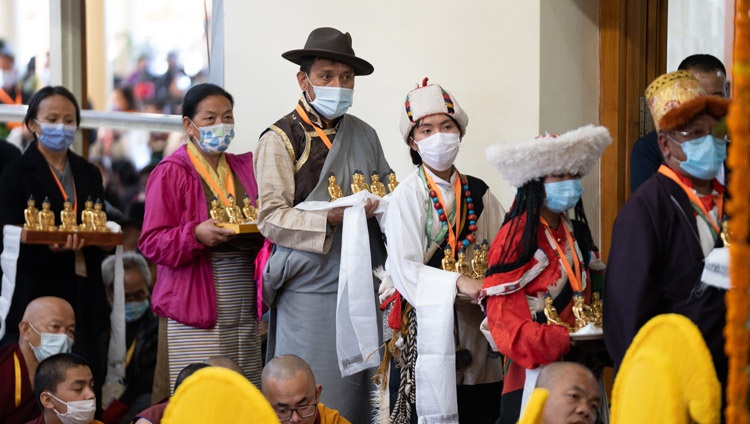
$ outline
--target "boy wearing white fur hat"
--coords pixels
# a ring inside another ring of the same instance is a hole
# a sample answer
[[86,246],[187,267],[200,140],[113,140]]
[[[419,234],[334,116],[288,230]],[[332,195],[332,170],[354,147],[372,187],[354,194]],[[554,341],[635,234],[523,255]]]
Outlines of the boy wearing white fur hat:
[[389,321],[383,338],[391,337],[380,373],[381,395],[379,423],[493,423],[498,418],[502,375],[501,358],[493,356],[479,329],[484,314],[475,303],[479,293],[484,269],[478,265],[471,269],[472,259],[481,259],[477,253],[483,240],[493,240],[505,212],[484,181],[458,172],[454,163],[468,123],[468,116],[452,95],[436,84],[427,85],[426,78],[421,86],[409,92],[403,107],[400,129],[417,169],[400,183],[391,195],[385,227],[388,249],[386,268],[392,280],[386,279],[381,287],[381,299]]
[[[482,295],[487,314],[489,331],[498,349],[510,363],[504,382],[500,424],[515,423],[519,417],[525,384],[541,366],[557,361],[570,352],[571,345],[569,329],[575,326],[574,300],[583,298],[587,304],[592,288],[589,268],[601,270],[604,266],[595,256],[596,251],[586,219],[581,200],[582,188],[580,179],[598,160],[605,147],[611,143],[610,135],[605,127],[586,126],[558,136],[549,134],[518,143],[504,143],[491,146],[487,152],[488,159],[513,186],[518,187],[514,203],[490,249],[488,264]],[[567,211],[575,207],[575,221],[569,220]],[[549,297],[557,313],[544,306]]]

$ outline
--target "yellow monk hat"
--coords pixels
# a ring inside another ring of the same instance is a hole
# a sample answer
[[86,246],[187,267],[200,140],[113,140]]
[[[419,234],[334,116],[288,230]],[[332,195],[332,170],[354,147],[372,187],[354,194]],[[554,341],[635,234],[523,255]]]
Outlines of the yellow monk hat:
[[277,415],[260,391],[242,375],[228,369],[217,367],[209,367],[199,370],[185,380],[179,387],[170,401],[162,420],[166,424],[189,424],[251,422],[256,423],[279,423]]
[[721,395],[722,389],[713,366],[711,355],[699,330],[693,322],[680,314],[663,314],[653,318],[640,329],[627,351],[615,380],[612,396],[610,423],[617,424],[656,422],[664,424],[719,423],[721,414]]
[[683,69],[658,76],[645,90],[645,97],[652,115],[656,130],[670,131],[680,128],[702,113],[707,113],[717,119],[725,117],[730,100],[721,97],[707,94],[693,74]]

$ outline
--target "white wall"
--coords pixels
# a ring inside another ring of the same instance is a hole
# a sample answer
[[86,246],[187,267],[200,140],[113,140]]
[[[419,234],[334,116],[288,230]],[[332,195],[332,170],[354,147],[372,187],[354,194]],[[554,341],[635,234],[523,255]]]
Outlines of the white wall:
[[[352,113],[367,121],[378,131],[388,160],[399,175],[405,176],[413,168],[398,129],[400,108],[407,92],[426,76],[451,92],[468,112],[470,122],[457,163],[459,170],[485,179],[507,209],[512,202],[514,191],[484,158],[484,148],[499,141],[525,139],[539,134],[540,130],[563,131],[597,119],[598,101],[598,2],[587,0],[492,1],[452,2],[442,0],[409,2],[390,0],[363,3],[346,0],[333,0],[323,3],[295,0],[280,2],[248,2],[244,0],[225,0],[226,88],[236,97],[237,138],[231,149],[236,152],[254,149],[260,132],[280,117],[292,110],[300,94],[295,77],[298,67],[279,56],[285,51],[303,47],[309,32],[316,27],[329,26],[351,33],[355,52],[375,65],[375,74],[357,78]],[[556,21],[558,15],[566,17],[564,21]]]
[[[599,2],[588,0],[541,0],[541,49],[540,112],[539,132],[561,133],[591,123],[598,123],[600,82],[599,71],[599,36],[598,32]],[[597,165],[582,181],[584,189],[584,205],[595,241],[600,244],[600,186],[599,169]]]

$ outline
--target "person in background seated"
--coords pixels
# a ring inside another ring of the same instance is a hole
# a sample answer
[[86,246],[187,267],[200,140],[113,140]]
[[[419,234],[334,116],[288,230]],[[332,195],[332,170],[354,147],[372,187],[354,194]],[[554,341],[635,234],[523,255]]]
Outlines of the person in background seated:
[[[160,423],[164,413],[169,403],[169,397],[167,399],[148,408],[142,411],[134,417],[133,422],[135,424],[156,424]],[[186,366],[179,372],[175,382],[174,391],[175,392],[185,379],[197,371],[204,368],[212,366],[206,363],[194,363]]]
[[40,297],[29,303],[19,324],[20,336],[18,342],[0,348],[0,402],[0,422],[7,424],[20,424],[39,416],[40,412],[36,405],[33,382],[40,362],[50,356],[59,353],[67,353],[71,351],[75,329],[75,316],[71,305],[63,299],[55,297]]
[[43,411],[41,416],[26,424],[87,424],[94,423],[101,424],[101,421],[95,420],[96,400],[93,388],[94,382],[92,372],[85,360],[76,355],[68,353],[62,353],[51,356],[39,364],[34,380],[34,391],[35,397]]
[[536,387],[546,389],[549,393],[542,417],[542,424],[566,424],[581,423],[592,424],[597,421],[597,412],[601,401],[599,387],[593,373],[585,366],[572,362],[557,362],[549,365],[542,370],[536,383]]
[[[102,419],[106,423],[129,422],[135,414],[151,405],[151,393],[156,363],[158,332],[158,321],[150,308],[150,293],[148,286],[151,274],[147,261],[140,254],[126,251],[123,255],[126,334],[126,346],[128,347],[126,359],[125,390],[120,397],[107,405]],[[111,304],[113,297],[114,268],[115,256],[109,256],[102,264],[102,275],[107,291],[107,297]]]
[[351,424],[348,420],[340,416],[338,412],[328,408],[318,401],[323,387],[315,384],[315,378],[309,365],[302,359],[294,355],[284,355],[273,358],[268,362],[263,370],[261,381],[263,394],[276,412],[280,421],[293,423],[308,424]]

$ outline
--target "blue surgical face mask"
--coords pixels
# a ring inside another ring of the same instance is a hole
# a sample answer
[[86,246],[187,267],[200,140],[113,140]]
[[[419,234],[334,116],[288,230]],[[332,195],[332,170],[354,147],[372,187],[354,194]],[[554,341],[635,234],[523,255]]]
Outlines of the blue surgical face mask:
[[[698,138],[681,143],[680,145],[687,158],[686,161],[680,162],[680,168],[696,178],[703,180],[711,180],[715,178],[727,156],[726,147],[726,141],[709,134],[703,137]],[[677,142],[668,137],[671,141]]]
[[544,184],[546,193],[545,206],[551,211],[557,213],[561,213],[575,206],[581,198],[583,191],[580,179],[574,179],[566,180]]
[[40,335],[40,345],[37,347],[31,345],[33,351],[36,358],[40,362],[49,357],[59,353],[70,353],[74,340],[66,334],[62,333],[55,333],[39,332],[30,322],[29,324],[31,328]]
[[42,134],[38,136],[40,142],[48,149],[55,152],[62,152],[68,149],[74,140],[77,128],[75,125],[71,125],[48,123],[41,123],[35,120],[40,127]]
[[202,150],[209,154],[220,154],[227,150],[235,134],[234,129],[234,124],[224,123],[202,127],[198,127],[195,123],[191,121],[192,125],[199,129],[200,137],[196,144]]
[[129,323],[139,320],[148,310],[150,305],[148,299],[143,301],[137,302],[127,302],[125,305],[125,321]]
[[308,103],[318,112],[327,119],[334,119],[344,115],[353,104],[353,89],[338,87],[317,86],[313,85],[307,76],[309,84],[313,87],[315,95],[315,100]]

